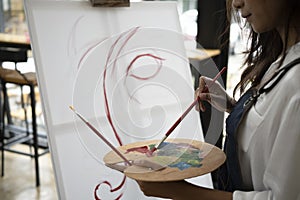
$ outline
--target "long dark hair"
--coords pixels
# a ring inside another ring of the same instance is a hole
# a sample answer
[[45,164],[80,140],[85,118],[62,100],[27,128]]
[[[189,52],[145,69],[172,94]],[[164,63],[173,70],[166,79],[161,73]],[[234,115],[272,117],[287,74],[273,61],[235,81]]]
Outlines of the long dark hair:
[[[253,87],[258,86],[262,78],[270,66],[278,57],[282,55],[280,62],[281,66],[285,57],[285,53],[287,49],[287,43],[291,24],[291,20],[299,6],[299,0],[288,0],[287,3],[289,6],[289,15],[285,25],[285,37],[283,42],[277,30],[272,30],[267,32],[261,33],[256,33],[249,25],[250,32],[248,40],[249,45],[248,49],[244,53],[246,54],[246,58],[243,64],[245,68],[242,74],[239,82],[234,89],[234,95],[238,90],[242,94],[248,86]],[[227,3],[228,15],[228,19],[231,20],[232,15],[240,24],[241,21],[237,12],[232,6],[232,0],[228,0]],[[241,25],[239,26],[247,26],[247,24]]]

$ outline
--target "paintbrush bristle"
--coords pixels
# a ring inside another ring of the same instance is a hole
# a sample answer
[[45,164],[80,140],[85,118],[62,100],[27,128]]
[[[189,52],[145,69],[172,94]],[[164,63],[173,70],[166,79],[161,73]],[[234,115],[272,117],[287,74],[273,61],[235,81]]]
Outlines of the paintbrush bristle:
[[75,111],[74,107],[70,105],[69,108],[74,111]]

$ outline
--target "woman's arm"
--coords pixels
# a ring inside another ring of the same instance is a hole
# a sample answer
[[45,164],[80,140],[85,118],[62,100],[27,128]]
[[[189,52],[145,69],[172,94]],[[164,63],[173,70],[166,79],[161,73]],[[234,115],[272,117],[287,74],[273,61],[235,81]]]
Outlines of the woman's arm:
[[146,196],[153,196],[163,198],[167,198],[177,200],[200,200],[198,199],[205,200],[231,200],[232,198],[232,193],[211,189],[206,188],[194,185],[185,181],[163,182],[148,182],[138,181],[138,183],[141,189]]

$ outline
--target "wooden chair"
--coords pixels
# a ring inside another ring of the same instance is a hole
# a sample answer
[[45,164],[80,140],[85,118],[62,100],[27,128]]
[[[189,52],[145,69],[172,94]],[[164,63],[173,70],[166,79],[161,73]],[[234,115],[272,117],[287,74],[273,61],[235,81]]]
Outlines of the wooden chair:
[[[34,72],[22,73],[17,69],[16,64],[19,62],[27,62],[27,50],[14,48],[0,48],[0,63],[6,61],[15,62],[15,69],[6,69],[0,66],[0,74],[2,95],[1,110],[1,128],[0,126],[1,134],[1,151],[2,157],[1,161],[2,169],[1,173],[4,177],[4,151],[7,151],[24,155],[34,158],[35,163],[36,181],[36,186],[40,186],[39,169],[39,164],[38,157],[48,152],[48,148],[45,148],[43,152],[39,154],[38,133],[37,129],[36,112],[36,100],[35,87],[37,87],[37,81],[36,76]],[[21,96],[20,94],[22,108],[24,113],[25,128],[23,127],[16,126],[11,118],[11,114],[9,102],[8,88],[7,85],[12,84],[20,87],[21,91]],[[24,99],[23,88],[25,86],[29,87],[29,98],[31,114],[31,126],[29,126],[27,111]],[[31,152],[31,148],[29,153],[13,149],[12,146],[19,143],[28,144],[32,148],[33,146],[33,152]]]

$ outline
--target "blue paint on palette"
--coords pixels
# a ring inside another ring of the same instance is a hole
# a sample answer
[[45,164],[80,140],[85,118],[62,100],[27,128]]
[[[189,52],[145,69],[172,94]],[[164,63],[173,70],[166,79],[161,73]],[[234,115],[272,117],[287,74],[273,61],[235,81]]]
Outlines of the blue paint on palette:
[[198,167],[198,168],[202,166],[201,162],[203,159],[202,155],[202,151],[196,147],[191,145],[187,143],[174,143],[164,142],[161,147],[157,152],[157,156],[156,154],[157,159],[167,157],[171,157],[175,160],[171,162],[173,163],[168,164],[169,167],[176,168],[183,170],[193,167]]

